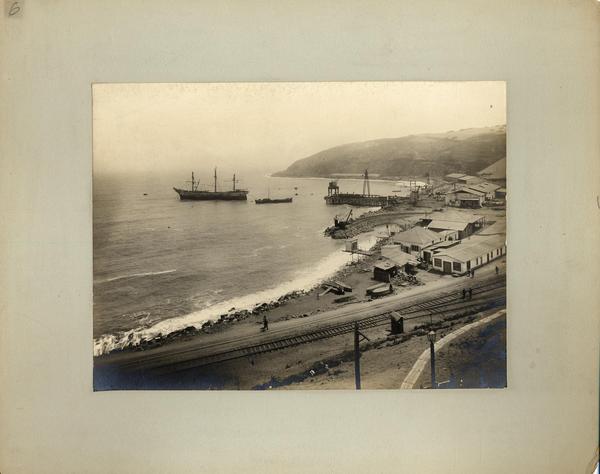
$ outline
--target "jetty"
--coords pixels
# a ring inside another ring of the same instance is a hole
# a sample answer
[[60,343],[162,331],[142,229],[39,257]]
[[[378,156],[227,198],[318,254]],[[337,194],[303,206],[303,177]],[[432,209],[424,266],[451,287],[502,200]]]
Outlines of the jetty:
[[328,187],[328,194],[324,198],[327,205],[340,205],[345,204],[355,206],[382,207],[399,204],[407,201],[406,198],[398,196],[384,196],[371,194],[368,173],[366,169],[363,176],[363,193],[341,193],[337,181],[330,181]]

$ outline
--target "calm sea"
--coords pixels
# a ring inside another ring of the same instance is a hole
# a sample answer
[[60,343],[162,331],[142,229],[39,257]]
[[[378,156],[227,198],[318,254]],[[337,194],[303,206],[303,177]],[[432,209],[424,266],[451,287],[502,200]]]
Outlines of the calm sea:
[[[231,309],[250,309],[257,304],[273,300],[293,290],[309,289],[348,262],[349,256],[342,252],[343,243],[323,236],[323,229],[332,224],[333,216],[348,214],[347,206],[326,206],[324,200],[328,179],[271,178],[264,176],[243,176],[241,186],[250,189],[247,202],[205,201],[180,201],[172,186],[184,187],[187,175],[165,177],[95,177],[93,209],[94,253],[94,354],[101,354],[138,340],[170,332],[217,318]],[[273,198],[294,196],[291,204],[256,205],[253,200],[268,194]],[[371,193],[390,194],[395,183],[371,181]],[[341,180],[342,191],[362,192],[361,180]],[[362,236],[358,244],[363,248],[374,244],[374,234]],[[222,189],[231,186],[223,176]],[[211,182],[207,172],[203,182]]]

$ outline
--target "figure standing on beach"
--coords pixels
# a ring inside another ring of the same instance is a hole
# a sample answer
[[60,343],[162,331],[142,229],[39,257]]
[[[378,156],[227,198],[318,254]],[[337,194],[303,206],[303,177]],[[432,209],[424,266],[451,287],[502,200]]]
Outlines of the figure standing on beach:
[[268,329],[268,320],[266,315],[264,315],[263,318],[263,331],[267,331]]
[[495,272],[497,276],[499,273],[499,269],[497,265],[495,268]]
[[466,297],[466,289],[463,288],[462,291],[462,299],[464,300]]
[[472,299],[472,295],[473,291],[472,288],[469,288],[468,292],[469,294],[469,299]]

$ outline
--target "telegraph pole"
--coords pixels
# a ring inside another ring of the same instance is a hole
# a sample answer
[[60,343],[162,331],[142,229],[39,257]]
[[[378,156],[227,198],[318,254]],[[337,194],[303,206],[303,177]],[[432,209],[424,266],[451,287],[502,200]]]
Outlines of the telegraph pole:
[[354,322],[354,354],[355,376],[355,385],[357,390],[361,389],[360,363],[360,350],[359,345],[360,341],[360,337],[369,340],[364,334],[360,333],[359,328],[358,322]]
[[434,389],[438,388],[436,380],[435,359],[435,350],[434,346],[436,337],[435,331],[430,331],[427,336],[430,343],[430,356],[431,378],[431,388]]
[[357,390],[361,390],[360,367],[360,361],[359,340],[359,336],[358,323],[354,323],[354,354],[355,376],[355,385]]

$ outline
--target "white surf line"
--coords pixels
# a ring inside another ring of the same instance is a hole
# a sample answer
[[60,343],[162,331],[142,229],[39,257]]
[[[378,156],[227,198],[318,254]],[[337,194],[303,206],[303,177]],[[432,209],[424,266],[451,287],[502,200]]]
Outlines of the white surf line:
[[[506,309],[501,310],[480,320],[464,326],[461,328],[445,336],[434,344],[434,352],[438,352],[442,348],[463,334],[473,329],[486,324],[506,314]],[[428,347],[419,357],[408,374],[405,378],[401,385],[400,389],[413,389],[416,383],[430,360],[430,350]]]
[[135,278],[139,277],[159,275],[172,273],[176,272],[176,269],[169,270],[159,271],[154,272],[150,272],[138,273],[126,275],[122,275],[98,281],[97,283],[104,283],[118,280],[122,279]]

